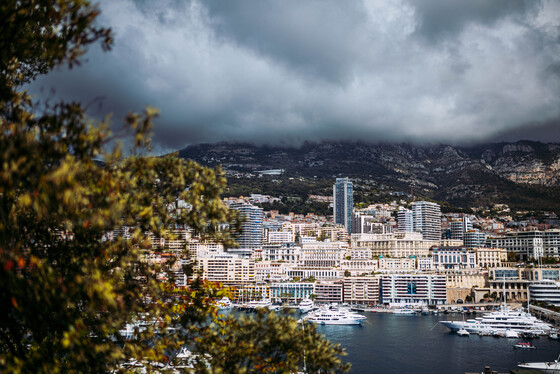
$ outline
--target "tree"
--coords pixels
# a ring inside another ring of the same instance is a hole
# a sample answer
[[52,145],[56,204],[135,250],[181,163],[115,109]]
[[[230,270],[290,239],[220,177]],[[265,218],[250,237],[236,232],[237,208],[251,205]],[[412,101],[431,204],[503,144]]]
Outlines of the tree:
[[[129,358],[163,361],[166,353],[186,344],[196,353],[195,372],[296,372],[304,357],[310,371],[339,372],[349,369],[341,360],[343,350],[320,337],[312,327],[302,330],[290,316],[261,313],[254,319],[220,318],[212,301],[228,293],[226,289],[194,277],[184,292],[173,292],[173,276],[158,280],[159,273],[172,274],[173,261],[158,265],[145,261],[145,253],[150,246],[146,232],[169,238],[174,227],[188,227],[196,235],[231,245],[239,220],[219,199],[226,182],[220,167],[213,170],[177,158],[174,154],[156,158],[149,156],[152,120],[158,115],[155,109],[147,108],[143,114],[128,114],[123,127],[132,135],[133,145],[127,158],[119,145],[113,145],[108,119],[100,122],[88,117],[80,104],[62,102],[37,109],[23,87],[38,75],[46,73],[56,66],[79,64],[88,45],[100,41],[104,49],[110,49],[112,38],[110,30],[94,25],[98,10],[86,0],[25,1],[7,0],[0,4],[0,175],[0,345],[0,372],[64,373],[107,372],[120,369],[118,364]],[[144,332],[136,328],[136,339],[126,342],[118,330],[142,318],[153,323]],[[106,234],[121,226],[131,227],[131,241],[120,237],[108,241]],[[171,213],[169,207],[179,199],[187,202],[191,208]],[[178,328],[176,334],[164,334],[170,326]],[[192,266],[183,266],[186,274],[192,274]],[[220,230],[224,223],[232,230]],[[148,364],[147,371],[155,370]]]

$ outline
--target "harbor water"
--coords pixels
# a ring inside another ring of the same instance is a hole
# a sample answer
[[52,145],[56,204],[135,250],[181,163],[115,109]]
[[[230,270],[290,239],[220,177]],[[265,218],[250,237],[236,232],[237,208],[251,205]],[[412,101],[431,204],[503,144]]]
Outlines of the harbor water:
[[[318,325],[317,330],[332,342],[339,343],[347,352],[346,361],[352,364],[351,373],[413,374],[463,374],[467,372],[482,372],[485,366],[490,366],[493,371],[506,372],[517,367],[518,362],[529,361],[551,361],[556,359],[560,352],[560,341],[550,339],[545,336],[530,340],[501,338],[473,335],[466,337],[459,336],[438,323],[440,320],[463,319],[461,314],[421,315],[396,315],[388,313],[373,313],[365,312],[367,319],[363,326],[346,326]],[[538,348],[534,349],[520,349],[512,347],[516,342],[529,342]]]

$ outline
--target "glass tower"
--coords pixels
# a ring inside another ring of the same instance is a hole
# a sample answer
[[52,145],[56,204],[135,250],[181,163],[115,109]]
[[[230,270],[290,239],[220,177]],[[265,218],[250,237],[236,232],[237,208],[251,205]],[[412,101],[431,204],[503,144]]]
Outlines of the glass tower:
[[335,183],[333,186],[333,201],[334,199],[333,209],[334,221],[338,224],[342,224],[350,235],[351,231],[351,227],[353,208],[353,185],[349,178],[337,178]]

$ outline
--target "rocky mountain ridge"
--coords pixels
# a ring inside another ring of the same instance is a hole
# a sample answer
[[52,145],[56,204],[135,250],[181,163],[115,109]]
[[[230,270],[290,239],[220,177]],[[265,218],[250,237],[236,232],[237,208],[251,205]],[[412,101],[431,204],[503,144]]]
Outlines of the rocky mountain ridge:
[[192,159],[206,165],[221,165],[228,170],[257,171],[283,168],[285,175],[322,178],[347,177],[375,180],[386,185],[406,190],[412,185],[428,197],[454,202],[464,206],[467,201],[497,200],[502,201],[518,200],[521,205],[531,205],[536,198],[540,205],[546,205],[547,200],[554,206],[558,204],[558,187],[560,183],[560,144],[524,141],[513,143],[495,143],[472,146],[431,145],[345,142],[304,143],[301,147],[261,146],[225,143],[192,145],[180,151],[180,157]]

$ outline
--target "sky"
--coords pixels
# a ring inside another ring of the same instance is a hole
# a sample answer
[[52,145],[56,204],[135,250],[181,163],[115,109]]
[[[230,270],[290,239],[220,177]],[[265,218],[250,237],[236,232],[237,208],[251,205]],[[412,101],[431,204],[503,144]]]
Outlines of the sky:
[[228,141],[297,146],[306,141],[343,140],[461,144],[528,139],[549,142],[560,142],[560,1],[516,0],[229,0],[101,0],[98,24],[112,28],[115,42],[111,52],[103,52],[98,44],[89,48],[84,64],[71,70],[60,68],[36,80],[29,88],[38,100],[58,98],[82,101],[92,116],[101,117],[111,112],[116,127],[128,111],[139,112],[148,104],[161,110],[154,133],[154,146],[162,151],[180,149],[190,144]]

